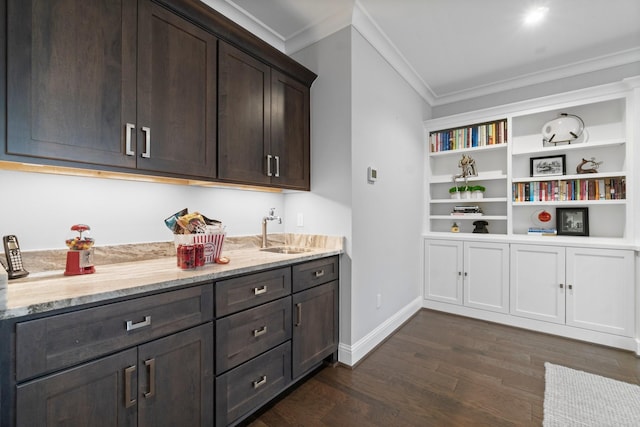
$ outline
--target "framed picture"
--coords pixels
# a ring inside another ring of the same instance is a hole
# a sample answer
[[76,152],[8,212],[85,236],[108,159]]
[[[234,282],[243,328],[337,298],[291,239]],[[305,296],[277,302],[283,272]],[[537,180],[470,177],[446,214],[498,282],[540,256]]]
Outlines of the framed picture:
[[588,208],[556,208],[556,227],[558,235],[585,236],[589,236],[589,227]]
[[564,175],[566,171],[566,155],[562,154],[563,155],[558,155],[542,157],[536,157],[530,158],[530,176],[533,177],[543,176]]

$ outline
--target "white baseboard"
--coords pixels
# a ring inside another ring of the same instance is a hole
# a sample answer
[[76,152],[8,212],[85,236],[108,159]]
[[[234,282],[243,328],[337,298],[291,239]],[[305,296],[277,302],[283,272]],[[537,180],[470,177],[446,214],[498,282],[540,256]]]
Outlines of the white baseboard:
[[410,303],[354,344],[350,345],[341,342],[338,347],[338,358],[339,362],[349,366],[353,366],[387,338],[406,321],[422,308],[422,298],[418,297]]

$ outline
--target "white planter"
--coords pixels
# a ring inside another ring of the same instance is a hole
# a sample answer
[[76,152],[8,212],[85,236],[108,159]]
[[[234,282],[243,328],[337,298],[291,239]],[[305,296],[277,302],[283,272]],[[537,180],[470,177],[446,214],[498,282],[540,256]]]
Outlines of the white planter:
[[472,192],[472,198],[475,199],[482,199],[483,197],[483,192],[479,190],[477,190]]
[[460,194],[462,194],[462,199],[470,199],[471,197],[471,192],[469,191],[464,191]]
[[461,197],[461,193],[459,192],[452,192],[454,193],[450,193],[450,198],[453,199],[460,199]]

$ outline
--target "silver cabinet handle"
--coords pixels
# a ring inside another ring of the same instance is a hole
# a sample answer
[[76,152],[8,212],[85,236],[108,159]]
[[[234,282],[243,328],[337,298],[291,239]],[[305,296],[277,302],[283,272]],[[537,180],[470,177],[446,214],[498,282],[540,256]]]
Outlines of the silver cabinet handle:
[[256,389],[266,384],[267,383],[267,379],[266,375],[263,375],[259,380],[255,381],[252,382],[253,388]]
[[145,135],[145,150],[141,155],[141,157],[146,158],[150,158],[150,146],[151,142],[150,137],[150,128],[148,127],[143,127],[141,128]]
[[136,154],[132,148],[132,133],[135,129],[135,124],[127,123],[126,122],[125,133],[125,154],[128,156],[132,156]]
[[262,327],[263,328],[253,330],[253,335],[254,337],[258,337],[267,333],[267,327],[266,325]]
[[564,287],[564,286],[561,282],[559,285],[560,289],[563,289]]
[[273,174],[271,170],[271,161],[273,156],[269,154],[268,156],[267,154],[267,176],[271,177]]
[[148,387],[149,387],[148,392],[144,393],[144,397],[147,398],[153,397],[155,394],[155,357],[144,362],[148,369],[149,379]]
[[136,365],[127,367],[124,371],[125,377],[124,381],[125,393],[125,407],[128,408],[136,404],[136,399],[132,397],[131,388],[132,376],[136,369]]
[[259,295],[263,294],[267,292],[267,285],[263,285],[262,287],[258,288],[257,287],[253,289],[254,295]]
[[126,321],[126,331],[130,331],[151,325],[151,316],[145,316],[143,321],[137,323],[133,323],[133,321],[129,320]]
[[274,156],[276,163],[276,168],[275,177],[280,177],[280,161],[279,156]]
[[301,303],[297,303],[296,306],[296,321],[295,326],[299,326],[301,325],[302,317],[302,305]]
[[324,276],[325,273],[324,270],[319,270],[314,272],[314,276],[315,278],[319,278],[323,276]]

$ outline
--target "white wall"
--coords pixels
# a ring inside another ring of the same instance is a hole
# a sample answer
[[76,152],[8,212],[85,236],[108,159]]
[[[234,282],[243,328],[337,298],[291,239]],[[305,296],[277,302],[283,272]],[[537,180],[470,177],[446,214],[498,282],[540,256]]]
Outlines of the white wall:
[[[423,163],[424,152],[423,121],[428,110],[423,100],[411,87],[356,30],[352,30],[352,187],[353,199],[352,344],[357,343],[414,302],[420,295],[420,238],[422,225]],[[376,167],[379,180],[374,184],[367,183],[367,166]],[[377,294],[381,294],[382,304],[377,308]]]
[[[329,36],[293,55],[296,60],[315,72],[318,76],[311,89],[311,193],[288,193],[285,197],[286,232],[307,234],[311,229],[316,234],[336,235],[345,237],[345,251],[340,261],[340,342],[351,343],[351,267],[352,245],[351,172],[351,53],[350,30],[346,28]],[[303,216],[304,227],[297,227],[297,216],[300,212]]]
[[[211,218],[219,219],[225,224],[229,235],[256,235],[261,233],[261,220],[271,207],[275,207],[277,212],[284,212],[284,196],[280,193],[267,193],[252,191],[183,186],[166,184],[68,176],[0,170],[0,181],[5,197],[0,210],[0,235],[16,234],[23,250],[67,249],[64,242],[70,232],[69,228],[76,223],[85,223],[89,225],[97,246],[165,241],[173,239],[171,233],[163,223],[165,218],[186,207],[190,212],[198,211]],[[270,232],[282,232],[287,223],[281,225],[270,223]]]

